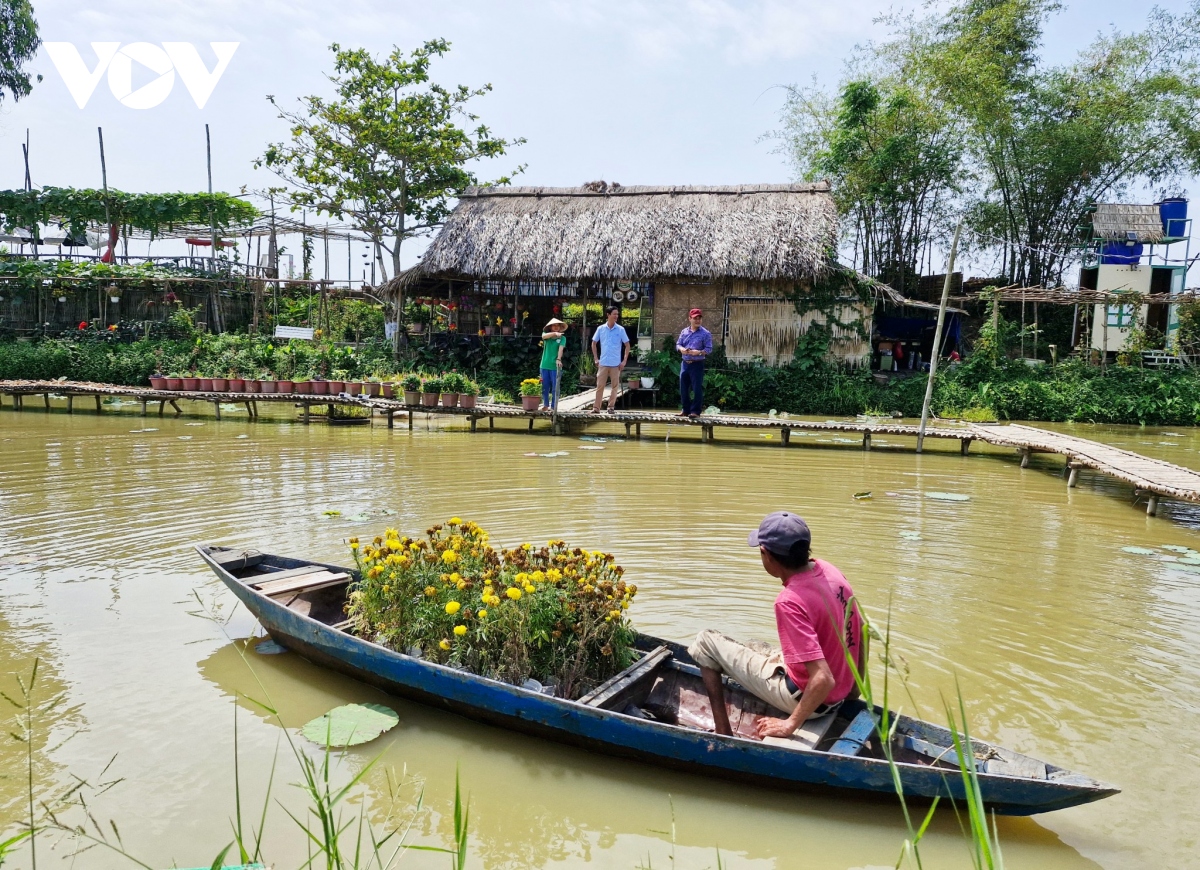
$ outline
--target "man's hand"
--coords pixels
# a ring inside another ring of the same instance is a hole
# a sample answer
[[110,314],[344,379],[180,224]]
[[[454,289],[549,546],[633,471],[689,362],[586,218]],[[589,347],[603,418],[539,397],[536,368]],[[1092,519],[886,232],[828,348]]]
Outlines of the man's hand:
[[789,738],[795,731],[798,726],[789,719],[778,719],[766,717],[760,717],[757,721],[755,727],[757,736],[761,739],[766,737]]

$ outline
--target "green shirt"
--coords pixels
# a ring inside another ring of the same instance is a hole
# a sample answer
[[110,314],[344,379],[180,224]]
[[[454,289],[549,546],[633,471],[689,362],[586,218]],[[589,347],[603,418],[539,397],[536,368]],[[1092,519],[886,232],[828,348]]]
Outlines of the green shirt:
[[543,344],[544,348],[540,366],[541,369],[556,370],[558,365],[558,357],[560,349],[566,346],[566,336],[561,334],[557,337],[552,339],[544,339]]

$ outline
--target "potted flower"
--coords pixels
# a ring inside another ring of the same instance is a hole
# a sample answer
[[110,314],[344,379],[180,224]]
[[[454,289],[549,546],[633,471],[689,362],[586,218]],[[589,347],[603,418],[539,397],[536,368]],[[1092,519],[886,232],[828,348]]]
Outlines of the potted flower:
[[172,372],[167,375],[166,379],[166,389],[172,391],[178,391],[182,389],[182,375],[178,372]]
[[293,389],[296,394],[307,395],[311,395],[312,393],[313,382],[307,378],[297,378],[293,380]]
[[472,380],[463,376],[462,381],[459,399],[459,406],[466,409],[475,408],[479,391],[479,385]]
[[329,388],[329,382],[320,376],[314,376],[311,382],[311,391],[313,395],[327,395]]
[[640,388],[641,384],[641,380],[639,375],[635,373],[627,374],[627,387],[631,390],[636,390]]
[[382,385],[377,377],[373,376],[363,383],[362,393],[371,397],[380,397],[382,390]]
[[274,375],[268,371],[260,372],[258,384],[260,393],[265,394],[273,394],[277,392],[277,382]]
[[225,392],[229,390],[227,377],[219,377],[215,376],[209,380],[211,380],[211,389],[216,392]]
[[521,381],[520,386],[520,393],[523,410],[528,411],[536,411],[540,405],[542,385],[540,378],[529,378]]
[[181,378],[181,389],[185,391],[197,391],[199,388],[199,378],[197,377],[195,372],[189,372]]
[[448,408],[452,408],[458,406],[460,394],[462,390],[464,378],[458,372],[452,371],[443,376],[442,381],[442,405]]
[[227,383],[228,391],[231,392],[240,393],[245,391],[245,381],[236,370],[230,369],[228,373]]
[[120,288],[115,284],[111,284],[105,289],[108,295],[111,303],[120,303],[121,293]]
[[406,405],[415,405],[420,403],[422,385],[420,376],[415,373],[407,373],[399,380],[403,391],[403,400]]
[[346,391],[346,384],[345,380],[346,373],[344,370],[334,370],[332,379],[328,381],[328,395],[338,395]]
[[578,381],[581,386],[595,386],[597,373],[596,368],[596,362],[589,349],[587,349],[580,355],[578,365]]
[[439,400],[442,387],[442,380],[435,376],[422,379],[421,384],[421,405],[428,407],[432,407],[437,405]]
[[345,384],[345,392],[352,396],[358,396],[362,391],[362,382],[348,381]]
[[380,384],[380,394],[383,398],[392,399],[395,397],[396,385],[395,380],[383,380]]
[[167,377],[157,372],[149,377],[151,388],[155,390],[162,390],[167,389]]
[[516,318],[512,316],[507,323],[502,326],[502,335],[509,336],[513,335],[514,328],[517,322]]
[[204,392],[209,392],[213,391],[213,378],[200,377],[198,387],[199,391]]
[[283,380],[276,380],[274,385],[276,393],[283,394],[291,394],[294,392],[295,382],[289,379]]
[[262,392],[261,387],[261,374],[245,378],[245,393],[258,394]]

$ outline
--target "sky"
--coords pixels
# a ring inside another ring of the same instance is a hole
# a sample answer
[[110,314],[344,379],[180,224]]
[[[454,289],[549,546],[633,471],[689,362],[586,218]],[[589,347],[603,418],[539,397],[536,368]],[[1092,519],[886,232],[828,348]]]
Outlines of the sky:
[[[767,134],[778,128],[787,83],[836,85],[854,45],[886,35],[878,15],[904,12],[904,6],[872,0],[849,4],[817,0],[461,0],[455,3],[282,0],[184,2],[129,0],[33,0],[44,42],[71,42],[88,70],[97,63],[90,43],[191,43],[208,70],[217,62],[210,42],[239,44],[203,108],[198,108],[180,74],[160,105],[132,109],[118,100],[122,76],[102,77],[84,108],[79,108],[44,47],[30,67],[44,77],[27,99],[0,103],[0,188],[22,187],[25,178],[21,147],[29,130],[33,184],[100,187],[97,127],[103,127],[109,185],[128,191],[205,190],[205,123],[212,129],[214,188],[227,191],[260,190],[278,181],[251,164],[269,142],[285,139],[287,130],[265,98],[271,93],[286,105],[302,95],[329,93],[330,43],[385,53],[395,45],[408,50],[433,37],[446,38],[453,48],[432,70],[443,84],[492,85],[494,90],[472,106],[497,136],[527,138],[527,144],[479,169],[482,178],[495,177],[526,164],[520,184],[571,186],[598,179],[630,184],[732,184],[792,181],[791,168]],[[1094,0],[1069,4],[1049,25],[1043,54],[1049,61],[1067,61],[1101,29],[1144,27],[1145,9],[1138,4]],[[130,85],[134,90],[156,79],[156,73],[134,61]],[[422,246],[413,245],[405,251],[405,266],[413,263]],[[1179,14],[1187,3],[1169,0],[1161,6]]]

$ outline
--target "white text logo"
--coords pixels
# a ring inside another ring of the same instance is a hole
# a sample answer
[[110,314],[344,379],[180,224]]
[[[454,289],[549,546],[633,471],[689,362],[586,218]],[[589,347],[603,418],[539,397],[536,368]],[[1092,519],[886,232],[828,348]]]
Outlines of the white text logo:
[[[198,51],[190,42],[165,42],[160,45],[143,42],[122,45],[116,42],[92,42],[91,47],[97,58],[95,68],[89,69],[74,44],[66,42],[46,42],[45,47],[78,107],[84,109],[105,71],[111,92],[122,105],[134,109],[148,109],[160,105],[171,93],[177,72],[198,108],[203,108],[229,64],[239,44],[234,42],[209,42],[217,61],[211,71],[207,68]],[[154,77],[134,87],[134,64],[147,69]]]

